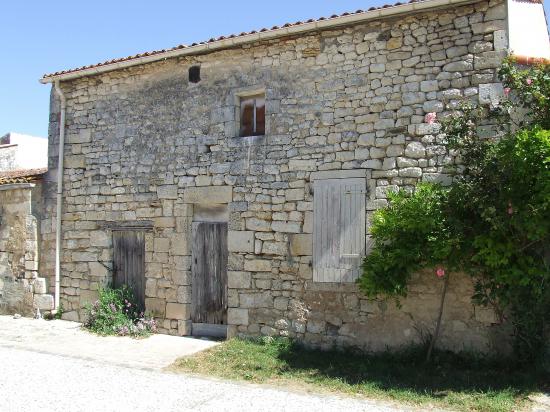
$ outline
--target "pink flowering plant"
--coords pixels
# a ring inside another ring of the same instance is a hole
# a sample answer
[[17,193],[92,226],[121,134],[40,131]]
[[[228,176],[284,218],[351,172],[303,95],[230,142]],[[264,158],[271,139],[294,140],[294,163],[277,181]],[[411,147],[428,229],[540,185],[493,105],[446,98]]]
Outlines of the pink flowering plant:
[[[528,362],[544,361],[545,354],[550,353],[545,336],[547,317],[550,312],[550,66],[519,67],[509,58],[498,71],[504,87],[500,107],[494,108],[465,103],[458,110],[441,114],[442,131],[446,134],[447,148],[458,155],[454,166],[445,173],[454,173],[452,182],[449,186],[421,183],[412,192],[403,190],[390,195],[388,206],[375,212],[370,231],[375,244],[363,263],[363,273],[358,282],[360,288],[367,296],[399,299],[407,295],[409,283],[414,273],[423,269],[429,270],[441,289],[441,303],[433,330],[427,332],[431,335],[430,354],[438,336],[449,278],[458,271],[470,275],[475,285],[474,304],[492,306],[501,322],[510,325],[513,331],[515,355],[518,360]],[[433,120],[426,114],[426,123]]]
[[91,305],[85,306],[86,314],[86,321],[83,325],[89,330],[102,335],[113,335],[124,336],[143,337],[156,332],[157,328],[155,320],[151,319],[145,317],[143,311],[136,302],[132,291],[128,287],[124,286],[121,288],[103,288],[99,290],[99,298]]
[[528,115],[520,121],[520,126],[527,126],[529,123],[538,125],[547,130],[550,129],[550,65],[542,65],[523,67],[516,64],[513,58],[508,58],[504,62],[499,70],[499,76],[504,85],[504,92],[505,96],[510,97],[509,104],[512,106],[520,106],[528,109]]
[[428,124],[433,124],[435,123],[437,118],[437,114],[434,112],[430,112],[425,115],[425,122]]

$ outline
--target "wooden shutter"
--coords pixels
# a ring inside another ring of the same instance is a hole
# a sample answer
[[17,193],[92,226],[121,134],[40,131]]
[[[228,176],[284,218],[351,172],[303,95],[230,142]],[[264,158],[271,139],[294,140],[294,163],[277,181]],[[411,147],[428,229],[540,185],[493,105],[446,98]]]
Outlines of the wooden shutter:
[[252,136],[254,133],[254,124],[255,110],[254,101],[253,97],[248,99],[243,99],[241,102],[240,136]]
[[350,178],[348,179],[335,179],[315,180],[314,185],[313,279],[316,282],[353,282],[359,277],[361,260],[365,253],[366,195],[366,180],[361,178]]
[[227,307],[227,268],[228,256],[227,237],[228,223],[193,222],[192,245],[192,313],[191,318],[194,323],[224,324]]
[[128,230],[126,231],[113,231],[113,287],[119,287],[126,285],[132,289],[137,304],[144,310],[145,306],[145,248],[144,231]]
[[265,98],[261,96],[255,99],[255,105],[256,111],[255,120],[256,124],[255,125],[254,135],[259,136],[265,135]]

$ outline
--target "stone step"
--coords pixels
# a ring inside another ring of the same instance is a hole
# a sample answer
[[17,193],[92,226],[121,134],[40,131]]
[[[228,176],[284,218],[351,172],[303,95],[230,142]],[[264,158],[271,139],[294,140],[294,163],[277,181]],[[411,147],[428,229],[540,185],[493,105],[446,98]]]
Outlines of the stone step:
[[202,323],[192,323],[192,336],[204,337],[223,338],[223,339],[227,338],[227,325],[210,324]]

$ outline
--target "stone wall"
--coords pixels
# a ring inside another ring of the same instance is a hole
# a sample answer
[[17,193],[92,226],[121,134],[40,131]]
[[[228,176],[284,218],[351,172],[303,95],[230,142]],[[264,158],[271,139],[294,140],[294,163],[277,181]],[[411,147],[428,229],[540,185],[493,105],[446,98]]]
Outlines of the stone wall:
[[[67,98],[67,143],[65,150],[62,275],[61,299],[68,319],[82,319],[82,305],[94,299],[98,287],[112,277],[112,237],[106,222],[153,221],[153,230],[146,237],[146,306],[159,317],[162,333],[187,334],[190,308],[190,226],[201,204],[223,204],[229,208],[229,302],[228,321],[231,333],[295,336],[314,345],[355,345],[367,349],[381,349],[420,340],[435,322],[440,285],[432,274],[420,274],[412,283],[410,296],[399,310],[390,302],[364,299],[355,284],[313,283],[311,264],[312,210],[311,174],[315,172],[363,169],[367,175],[367,219],[377,207],[385,206],[388,191],[398,187],[411,188],[420,181],[450,181],[448,167],[457,161],[447,150],[437,124],[424,124],[425,113],[434,112],[440,115],[467,99],[486,104],[496,103],[502,90],[495,73],[506,51],[506,11],[503,1],[485,2],[285,38],[197,56],[176,58],[61,83]],[[452,277],[440,344],[451,349],[472,348],[489,351],[498,335],[493,314],[470,304],[472,286],[467,278]],[[266,93],[266,136],[253,139],[237,137],[236,95],[261,89]],[[50,182],[55,175],[58,138],[59,103],[52,94],[50,133]],[[54,184],[48,184],[43,250],[53,252]],[[201,81],[197,84],[188,83],[189,66],[201,65]],[[53,257],[44,253],[41,271],[53,275]]]
[[6,144],[4,145],[0,145],[0,171],[3,171],[16,169],[16,163],[17,145],[13,144]]
[[52,295],[46,295],[46,281],[38,275],[39,253],[38,249],[39,239],[39,221],[35,212],[41,208],[41,184],[22,183],[24,184],[16,184],[0,185],[0,314],[7,314],[17,313],[27,316],[35,315],[37,308],[46,311],[52,309],[53,301]]

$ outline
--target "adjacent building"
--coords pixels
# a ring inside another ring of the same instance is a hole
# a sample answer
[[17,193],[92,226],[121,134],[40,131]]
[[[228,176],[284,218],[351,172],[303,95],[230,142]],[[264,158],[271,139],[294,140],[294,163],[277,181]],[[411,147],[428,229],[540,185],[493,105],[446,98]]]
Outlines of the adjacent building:
[[42,177],[46,173],[48,140],[44,138],[30,136],[14,133],[8,133],[0,138],[0,314],[15,313],[30,316],[36,315],[40,310],[52,310],[53,297],[47,294],[45,278],[40,277],[38,270],[39,259],[40,223],[43,211],[42,196]]
[[10,132],[0,138],[0,171],[34,169],[46,168],[48,160],[48,141],[46,138],[33,136]]

